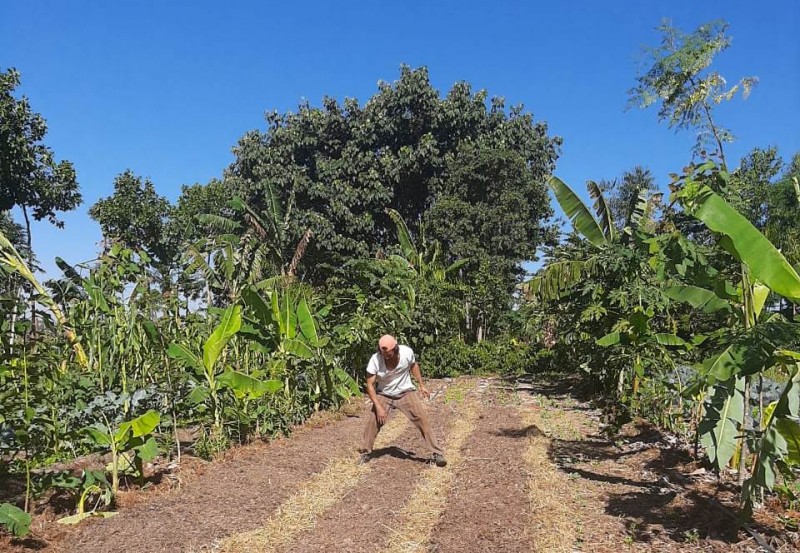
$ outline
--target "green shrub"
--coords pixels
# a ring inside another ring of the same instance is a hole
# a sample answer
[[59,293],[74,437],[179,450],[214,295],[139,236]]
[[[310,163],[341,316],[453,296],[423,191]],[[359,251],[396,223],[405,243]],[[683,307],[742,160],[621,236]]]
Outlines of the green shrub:
[[519,375],[528,371],[535,357],[533,350],[530,346],[507,337],[503,337],[474,344],[466,344],[458,338],[436,343],[423,349],[419,358],[426,375],[437,378],[458,376],[467,374],[476,375],[484,374]]

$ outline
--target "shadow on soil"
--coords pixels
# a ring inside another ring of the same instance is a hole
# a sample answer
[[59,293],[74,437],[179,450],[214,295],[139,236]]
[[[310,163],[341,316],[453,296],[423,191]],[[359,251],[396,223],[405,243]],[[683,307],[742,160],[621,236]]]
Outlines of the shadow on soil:
[[370,457],[370,461],[384,456],[388,456],[400,459],[413,461],[428,464],[431,458],[418,456],[413,452],[405,450],[396,446],[392,446],[383,448],[374,449]]
[[[730,486],[715,482],[711,485],[701,486],[685,473],[693,460],[687,451],[663,446],[665,436],[648,424],[635,425],[622,440],[622,446],[594,435],[582,440],[552,440],[548,452],[550,459],[563,471],[571,476],[606,484],[625,486],[634,490],[608,491],[606,499],[606,513],[626,520],[628,535],[637,542],[646,544],[657,541],[662,543],[666,540],[686,545],[708,538],[731,544],[739,542],[739,524],[720,503],[721,497],[736,497],[737,491]],[[780,538],[775,532],[765,528],[759,528],[759,532],[767,538]]]

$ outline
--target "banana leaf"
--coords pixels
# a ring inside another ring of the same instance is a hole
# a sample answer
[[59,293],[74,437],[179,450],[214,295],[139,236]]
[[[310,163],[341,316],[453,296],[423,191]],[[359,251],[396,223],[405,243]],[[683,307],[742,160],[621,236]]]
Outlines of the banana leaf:
[[705,415],[699,426],[700,442],[704,447],[710,460],[719,471],[725,468],[735,452],[738,427],[743,421],[745,404],[744,397],[744,378],[734,377],[719,383],[711,389],[706,405]]
[[776,247],[742,215],[708,187],[704,186],[699,190],[685,197],[685,206],[691,215],[699,219],[711,230],[723,234],[729,238],[728,244],[735,256],[746,264],[754,278],[763,283],[776,293],[791,300],[800,300],[800,276]]
[[238,304],[226,309],[219,324],[218,325],[203,345],[203,363],[206,370],[210,373],[219,356],[224,348],[230,340],[239,330],[241,326],[241,308]]
[[714,292],[695,286],[672,286],[664,289],[663,293],[667,297],[673,300],[690,304],[692,307],[701,309],[706,313],[711,313],[722,310],[732,312],[732,307],[729,302],[717,296]]
[[607,240],[600,225],[587,207],[577,195],[562,181],[556,177],[551,177],[547,183],[553,191],[560,205],[578,232],[597,247],[601,247],[607,244]]

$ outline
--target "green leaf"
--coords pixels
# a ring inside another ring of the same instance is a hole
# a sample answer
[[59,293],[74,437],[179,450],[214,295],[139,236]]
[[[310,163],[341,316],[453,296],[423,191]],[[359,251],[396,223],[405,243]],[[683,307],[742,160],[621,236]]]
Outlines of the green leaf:
[[201,370],[203,369],[203,365],[200,359],[184,345],[172,342],[168,348],[168,355],[172,358],[181,361],[186,365],[192,368]]
[[770,293],[770,289],[762,284],[758,282],[753,284],[753,297],[754,307],[753,305],[755,316],[758,317],[761,313],[766,301]]
[[397,229],[398,240],[404,255],[405,259],[415,264],[419,256],[416,246],[414,244],[407,226],[401,215],[393,209],[386,208],[386,212],[395,224]]
[[301,332],[311,346],[316,346],[319,341],[314,319],[311,313],[305,298],[302,298],[299,303],[297,309],[297,315]]
[[776,247],[745,218],[708,187],[704,187],[691,195],[685,203],[689,213],[703,222],[710,230],[728,236],[735,255],[747,265],[754,278],[763,283],[775,292],[789,299],[800,300],[800,276]]
[[284,350],[301,358],[306,359],[310,359],[314,357],[314,351],[302,341],[294,339],[284,339],[283,344]]
[[4,503],[0,505],[0,524],[5,525],[16,537],[23,537],[28,534],[31,522],[31,515],[9,503]]
[[587,207],[575,193],[562,181],[556,177],[550,177],[548,184],[555,194],[557,200],[565,213],[573,224],[576,230],[594,245],[600,247],[606,245],[607,241],[602,229]]
[[189,394],[187,397],[187,402],[191,405],[195,405],[199,404],[203,402],[207,399],[210,394],[210,391],[208,387],[200,385],[195,387]]
[[658,344],[668,346],[684,346],[688,343],[685,340],[673,334],[663,333],[656,333],[655,337]]
[[285,325],[285,336],[291,339],[295,339],[297,332],[297,316],[295,311],[294,300],[288,288],[284,293],[284,304],[282,307],[282,316],[284,317]]
[[[776,474],[775,465],[777,461],[791,462],[790,446],[796,453],[797,447],[797,437],[796,428],[792,427],[792,423],[796,424],[797,417],[800,413],[800,371],[795,364],[791,378],[787,382],[779,399],[769,410],[765,427],[761,438],[757,443],[755,469],[752,477],[746,482],[747,498],[746,508],[750,510],[755,487],[765,488],[771,491],[774,487]],[[781,430],[781,426],[785,427],[789,438]]]
[[612,332],[596,340],[597,345],[604,347],[608,347],[614,345],[619,344],[621,340],[621,336],[619,332]]
[[160,413],[152,409],[151,409],[142,415],[130,421],[121,423],[119,427],[120,431],[130,429],[132,437],[141,437],[151,433],[160,424]]
[[152,344],[159,345],[161,336],[155,324],[151,321],[146,319],[141,319],[141,324]]
[[457,271],[468,264],[470,261],[469,257],[465,259],[460,259],[454,262],[445,269],[445,274],[449,275]]
[[336,375],[340,382],[344,383],[344,384],[351,394],[357,396],[361,393],[357,382],[345,371],[339,367],[334,368],[334,374]]
[[220,384],[227,387],[232,390],[237,397],[241,398],[246,395],[253,399],[260,397],[269,392],[274,392],[281,389],[283,385],[281,381],[275,380],[262,381],[245,374],[232,370],[227,370],[218,377]]
[[252,288],[248,287],[243,290],[241,296],[243,301],[247,307],[249,307],[260,323],[265,326],[271,325],[273,321],[273,313],[271,307],[267,302],[262,295]]
[[155,437],[150,436],[144,443],[134,448],[137,452],[139,458],[146,462],[153,460],[159,455],[159,449]]
[[203,346],[203,363],[206,370],[209,374],[213,372],[213,368],[219,356],[229,341],[239,330],[241,326],[241,307],[235,304],[224,311],[220,322]]
[[664,289],[663,293],[667,297],[673,300],[690,304],[692,307],[701,309],[707,313],[711,313],[722,310],[732,312],[732,307],[729,302],[717,296],[714,292],[695,286],[672,286]]
[[87,427],[83,429],[89,436],[95,444],[100,446],[109,447],[113,444],[113,437],[106,432],[94,427]]
[[714,386],[709,393],[704,417],[699,426],[700,440],[705,449],[710,461],[720,470],[725,468],[733,455],[736,448],[736,440],[737,430],[744,417],[744,378],[732,378]]

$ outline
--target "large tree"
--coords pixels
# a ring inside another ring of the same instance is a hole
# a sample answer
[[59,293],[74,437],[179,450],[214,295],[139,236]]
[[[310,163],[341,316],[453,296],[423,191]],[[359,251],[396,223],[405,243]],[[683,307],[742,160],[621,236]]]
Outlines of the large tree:
[[[13,68],[0,73],[0,212],[6,212],[16,207],[22,211],[25,224],[26,255],[29,260],[33,260],[31,217],[38,221],[46,219],[58,227],[63,227],[63,222],[58,219],[57,213],[75,209],[82,201],[73,165],[68,161],[55,162],[53,151],[43,143],[48,128],[43,117],[32,110],[26,97],[16,97],[14,93],[20,82],[20,74]],[[31,315],[33,325],[35,329],[35,300],[31,297]]]
[[90,217],[99,223],[106,241],[116,243],[135,250],[143,250],[156,259],[163,266],[170,263],[177,253],[176,244],[168,238],[167,227],[172,208],[168,200],[157,193],[152,182],[135,175],[132,171],[127,170],[115,178],[113,195],[99,200],[89,210]]
[[726,200],[750,221],[755,226],[763,231],[767,223],[768,215],[768,205],[771,188],[782,167],[782,161],[775,147],[771,147],[766,149],[756,148],[742,158],[738,169],[733,173],[729,187],[724,193]]
[[457,83],[444,99],[432,86],[426,69],[402,68],[399,80],[391,84],[380,82],[377,93],[363,105],[351,98],[341,103],[327,97],[320,108],[302,104],[297,113],[269,114],[267,132],[248,132],[235,149],[236,160],[226,174],[226,181],[254,210],[268,211],[270,188],[276,190],[289,221],[286,248],[293,248],[308,229],[314,233],[301,271],[309,278],[323,277],[348,259],[373,255],[395,244],[394,226],[384,211],[389,207],[399,212],[415,236],[424,222],[426,231],[443,243],[445,255],[451,259],[469,254],[502,259],[501,273],[512,276],[520,262],[532,258],[547,231],[543,221],[552,213],[543,182],[554,167],[560,139],[548,136],[546,124],[537,122],[520,107],[506,109],[501,99],[488,104],[486,91],[473,92],[467,83]]
[[800,262],[800,153],[796,153],[779,178],[768,190],[767,203],[767,215],[765,229],[765,233],[784,253],[794,264]]
[[10,69],[4,73],[0,73],[0,211],[8,211],[15,207],[20,208],[25,218],[29,253],[31,248],[30,223],[31,216],[37,221],[45,219],[59,227],[64,225],[57,217],[57,212],[68,211],[76,208],[82,200],[73,166],[69,161],[56,162],[52,150],[43,143],[47,130],[46,122],[40,114],[33,112],[26,97],[16,98],[14,93],[20,82],[20,75],[16,70]]

